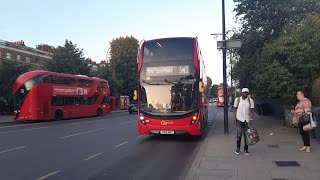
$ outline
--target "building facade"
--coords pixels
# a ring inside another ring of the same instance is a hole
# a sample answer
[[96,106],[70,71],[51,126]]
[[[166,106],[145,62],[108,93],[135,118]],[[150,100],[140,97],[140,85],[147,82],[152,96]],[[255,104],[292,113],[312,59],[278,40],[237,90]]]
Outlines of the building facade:
[[14,42],[10,42],[6,41],[0,39],[0,64],[4,61],[9,61],[21,63],[28,66],[29,68],[30,66],[29,71],[36,70],[43,70],[45,61],[52,59],[53,54],[51,53],[35,49],[36,48],[27,47],[24,43],[23,41]]

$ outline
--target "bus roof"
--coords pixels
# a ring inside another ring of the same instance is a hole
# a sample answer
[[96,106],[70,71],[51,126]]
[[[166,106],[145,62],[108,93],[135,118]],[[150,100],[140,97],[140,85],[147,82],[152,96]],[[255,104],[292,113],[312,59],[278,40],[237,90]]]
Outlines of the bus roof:
[[184,38],[191,39],[195,39],[198,37],[167,37],[165,38],[159,38],[155,39],[145,40],[145,42],[153,41],[157,40],[168,39],[173,39]]
[[19,89],[24,83],[33,78],[42,75],[50,75],[54,76],[65,77],[77,79],[89,80],[96,81],[107,82],[107,80],[98,78],[89,77],[74,75],[61,73],[45,71],[41,70],[37,70],[35,71],[30,71],[23,74],[18,77],[15,82],[13,90],[14,92],[15,93],[17,89]]

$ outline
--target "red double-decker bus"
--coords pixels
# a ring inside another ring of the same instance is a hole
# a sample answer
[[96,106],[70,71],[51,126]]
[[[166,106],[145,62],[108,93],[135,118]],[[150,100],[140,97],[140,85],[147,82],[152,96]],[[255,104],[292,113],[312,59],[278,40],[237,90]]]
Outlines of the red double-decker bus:
[[208,115],[207,102],[205,88],[207,84],[207,80],[204,63],[197,38],[182,37],[184,38],[168,38],[143,41],[139,48],[138,59],[138,91],[134,93],[138,96],[138,130],[139,134],[174,134],[187,133],[191,135],[201,135],[206,127]]
[[108,82],[103,79],[89,77],[81,75],[73,75],[44,71],[33,71],[20,75],[14,83],[13,94],[14,92],[14,111],[15,119],[19,121],[32,120],[59,120],[69,118],[85,117],[106,114],[110,112],[109,98],[110,92]]
[[[217,106],[219,107],[223,107],[224,105],[224,100],[223,87],[218,87],[217,90]],[[228,88],[227,90],[228,94],[227,95],[230,103],[230,92]]]

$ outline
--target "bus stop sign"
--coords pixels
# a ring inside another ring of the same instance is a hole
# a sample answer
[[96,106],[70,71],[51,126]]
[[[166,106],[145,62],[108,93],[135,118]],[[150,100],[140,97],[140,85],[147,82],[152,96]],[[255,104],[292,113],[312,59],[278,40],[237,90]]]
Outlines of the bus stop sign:
[[[237,49],[241,47],[241,41],[236,39],[234,40],[226,40],[226,49]],[[223,41],[217,41],[217,49],[223,49]]]

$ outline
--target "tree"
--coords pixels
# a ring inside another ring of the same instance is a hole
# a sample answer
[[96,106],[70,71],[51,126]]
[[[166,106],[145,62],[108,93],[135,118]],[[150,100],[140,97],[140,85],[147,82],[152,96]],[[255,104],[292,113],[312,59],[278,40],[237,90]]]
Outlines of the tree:
[[[302,21],[306,14],[314,14],[320,11],[320,5],[318,0],[271,0],[267,1],[263,0],[233,0],[237,4],[235,9],[237,18],[241,25],[239,31],[234,34],[233,38],[241,39],[242,43],[241,49],[236,52],[238,59],[234,66],[232,75],[239,83],[239,87],[249,87],[256,93],[261,95],[266,93],[262,91],[258,92],[266,86],[256,86],[257,79],[264,77],[270,77],[268,76],[263,76],[270,70],[280,70],[274,74],[280,73],[279,74],[285,73],[286,69],[274,67],[279,63],[269,59],[269,64],[267,65],[260,59],[265,47],[271,44],[290,30],[290,27],[297,25]],[[270,68],[263,71],[262,68]]]
[[210,93],[212,97],[216,97],[218,92],[217,88],[221,86],[220,85],[214,84],[213,84],[209,90]]
[[45,68],[50,71],[64,73],[70,74],[74,74],[89,75],[90,73],[90,68],[85,61],[85,59],[83,56],[83,52],[74,44],[70,41],[66,40],[64,46],[59,46],[55,48],[52,60],[46,62],[45,64]]
[[3,61],[0,67],[0,97],[4,98],[8,103],[11,107],[13,104],[13,88],[15,80],[22,74],[26,72],[27,72],[29,67],[25,66],[22,66],[22,64],[19,64],[13,61]]
[[127,36],[125,37],[121,37],[114,39],[110,42],[110,52],[111,56],[110,63],[111,68],[110,69],[110,74],[109,78],[111,90],[111,94],[115,96],[120,95],[128,95],[132,98],[133,90],[138,88],[137,87],[137,51],[139,46],[138,44],[138,40],[132,36]]
[[43,51],[44,51],[54,54],[55,48],[54,46],[51,46],[47,44],[38,44],[40,45],[36,45],[36,49]]
[[[295,99],[294,93],[299,90],[304,90],[310,95],[313,81],[320,77],[320,51],[318,50],[320,46],[320,14],[316,15],[307,15],[307,17],[299,23],[290,26],[287,33],[283,33],[279,38],[272,43],[267,45],[263,50],[260,55],[257,63],[259,66],[254,74],[253,82],[253,86],[260,97],[282,97],[289,104],[293,103]],[[313,99],[313,102],[319,103],[319,99]]]

